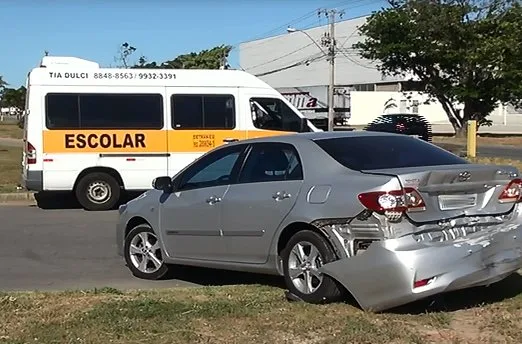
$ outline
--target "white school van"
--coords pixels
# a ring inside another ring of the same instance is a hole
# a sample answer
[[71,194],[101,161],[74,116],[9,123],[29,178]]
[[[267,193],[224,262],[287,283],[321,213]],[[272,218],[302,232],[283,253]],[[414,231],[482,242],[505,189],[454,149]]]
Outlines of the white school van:
[[154,178],[166,174],[172,176],[206,151],[228,142],[262,136],[305,131],[320,131],[304,118],[302,114],[279,93],[261,80],[243,71],[229,70],[116,69],[100,67],[97,63],[73,57],[45,56],[40,65],[29,73],[27,83],[26,113],[24,122],[23,183],[28,190],[41,191],[73,191],[81,205],[88,210],[103,210],[113,208],[125,190],[139,191],[149,189]]

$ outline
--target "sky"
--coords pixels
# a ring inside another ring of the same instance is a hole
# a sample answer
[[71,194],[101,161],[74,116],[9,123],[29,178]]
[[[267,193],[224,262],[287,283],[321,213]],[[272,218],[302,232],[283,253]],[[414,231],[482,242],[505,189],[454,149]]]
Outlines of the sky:
[[0,22],[2,26],[0,37],[0,74],[10,87],[18,87],[25,84],[27,73],[39,63],[46,50],[50,55],[79,57],[97,62],[103,66],[116,66],[115,58],[122,43],[127,42],[136,48],[135,59],[142,55],[154,61],[166,61],[184,53],[195,52],[223,44],[234,46],[229,58],[229,64],[234,68],[240,68],[237,49],[242,42],[286,33],[287,26],[303,29],[328,24],[325,16],[318,17],[317,8],[334,8],[345,11],[342,20],[369,14],[387,5],[385,0],[213,0],[147,0],[0,0]]

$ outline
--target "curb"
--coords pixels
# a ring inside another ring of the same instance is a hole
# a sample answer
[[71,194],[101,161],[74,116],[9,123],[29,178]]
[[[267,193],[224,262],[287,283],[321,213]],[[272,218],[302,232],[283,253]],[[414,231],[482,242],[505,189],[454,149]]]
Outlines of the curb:
[[10,193],[0,193],[0,203],[6,203],[18,201],[35,201],[34,193],[32,192],[14,192]]

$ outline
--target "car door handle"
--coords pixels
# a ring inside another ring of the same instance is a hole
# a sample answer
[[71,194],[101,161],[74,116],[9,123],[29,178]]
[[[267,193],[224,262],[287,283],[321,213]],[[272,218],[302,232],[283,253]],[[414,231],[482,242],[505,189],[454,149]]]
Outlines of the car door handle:
[[227,138],[223,139],[223,142],[228,143],[239,141],[237,138]]
[[220,197],[212,196],[210,197],[205,201],[209,204],[212,205],[221,201],[221,198]]
[[280,192],[276,192],[272,197],[274,200],[279,201],[284,199],[292,197],[290,196],[292,195],[284,191],[278,191]]

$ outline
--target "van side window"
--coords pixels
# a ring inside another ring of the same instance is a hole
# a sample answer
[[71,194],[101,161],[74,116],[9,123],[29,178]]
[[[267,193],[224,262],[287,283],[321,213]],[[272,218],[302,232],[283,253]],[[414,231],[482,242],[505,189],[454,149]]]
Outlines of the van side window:
[[298,115],[280,99],[276,98],[257,97],[250,99],[250,102],[252,114],[252,118],[254,126],[259,129],[292,132],[299,132],[300,124],[300,119]]
[[199,94],[174,94],[171,98],[172,127],[175,129],[235,129],[235,101],[233,95]]
[[46,95],[46,128],[51,129],[145,129],[163,129],[163,98],[161,94],[60,94],[52,93]]

